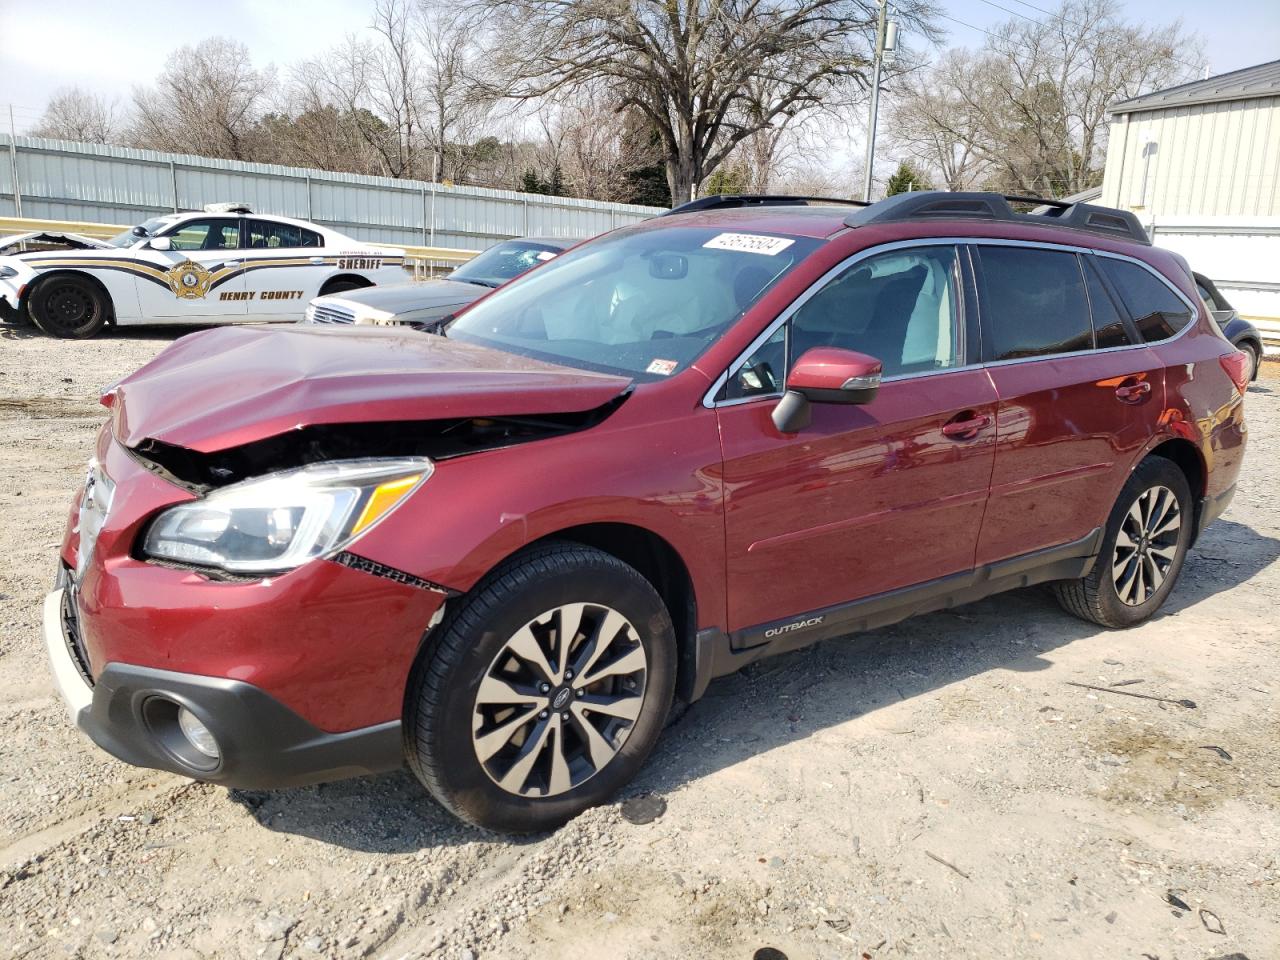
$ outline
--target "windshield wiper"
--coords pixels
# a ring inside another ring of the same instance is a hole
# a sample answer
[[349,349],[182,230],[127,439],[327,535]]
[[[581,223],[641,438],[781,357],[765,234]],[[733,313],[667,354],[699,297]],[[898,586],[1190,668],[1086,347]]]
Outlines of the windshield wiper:
[[462,278],[454,277],[450,279],[460,280],[462,282],[473,284],[492,289],[501,285],[499,282],[474,278]]

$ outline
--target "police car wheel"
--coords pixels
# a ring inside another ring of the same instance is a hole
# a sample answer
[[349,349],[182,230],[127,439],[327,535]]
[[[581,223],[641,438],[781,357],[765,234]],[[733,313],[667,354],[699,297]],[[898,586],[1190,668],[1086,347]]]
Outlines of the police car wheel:
[[50,336],[66,339],[84,339],[94,336],[105,325],[108,315],[108,305],[104,295],[93,283],[83,278],[69,275],[52,277],[40,284],[30,297],[29,310],[32,318],[38,327]]

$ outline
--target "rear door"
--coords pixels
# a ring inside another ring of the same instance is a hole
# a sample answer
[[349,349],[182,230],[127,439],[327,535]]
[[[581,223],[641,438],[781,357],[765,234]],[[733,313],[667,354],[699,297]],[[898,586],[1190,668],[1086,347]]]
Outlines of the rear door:
[[248,311],[251,318],[267,320],[300,320],[307,303],[318,294],[321,284],[335,270],[335,264],[326,261],[322,235],[299,225],[260,218],[246,218],[245,254],[246,290],[249,298]]
[[[750,646],[771,639],[768,625],[865,597],[971,569],[994,456],[996,395],[987,371],[967,361],[972,354],[964,336],[965,286],[961,251],[949,244],[922,244],[851,259],[798,301],[793,313],[731,371],[718,407],[724,463],[729,613],[735,646]],[[874,402],[861,406],[813,404],[811,425],[793,434],[780,434],[772,420],[790,361],[814,346],[836,346],[872,354],[883,362],[885,379]]]
[[977,563],[988,563],[1083,539],[1106,521],[1130,461],[1154,433],[1163,405],[1163,371],[1156,357],[1134,337],[1115,300],[1088,261],[1093,258],[1062,247],[982,243],[974,247],[980,303],[983,356],[999,397],[996,451],[990,498],[977,549]]

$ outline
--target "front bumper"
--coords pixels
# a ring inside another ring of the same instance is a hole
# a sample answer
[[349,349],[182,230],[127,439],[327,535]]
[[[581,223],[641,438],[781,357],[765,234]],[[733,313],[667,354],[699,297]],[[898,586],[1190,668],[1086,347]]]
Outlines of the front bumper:
[[[260,688],[241,681],[110,662],[91,685],[76,643],[74,603],[68,614],[68,586],[60,586],[44,599],[43,632],[55,684],[74,723],[97,745],[128,764],[164,770],[228,786],[263,789],[295,786],[393,770],[403,763],[399,720],[339,733],[324,733]],[[221,754],[215,762],[192,748],[176,722],[179,708],[187,708],[212,732]]]

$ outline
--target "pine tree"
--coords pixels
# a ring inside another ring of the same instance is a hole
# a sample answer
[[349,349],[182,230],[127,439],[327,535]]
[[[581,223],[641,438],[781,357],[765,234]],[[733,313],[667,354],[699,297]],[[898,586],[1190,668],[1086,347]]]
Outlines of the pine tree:
[[885,196],[891,196],[906,192],[932,189],[931,184],[908,162],[902,161],[897,169],[887,182]]

